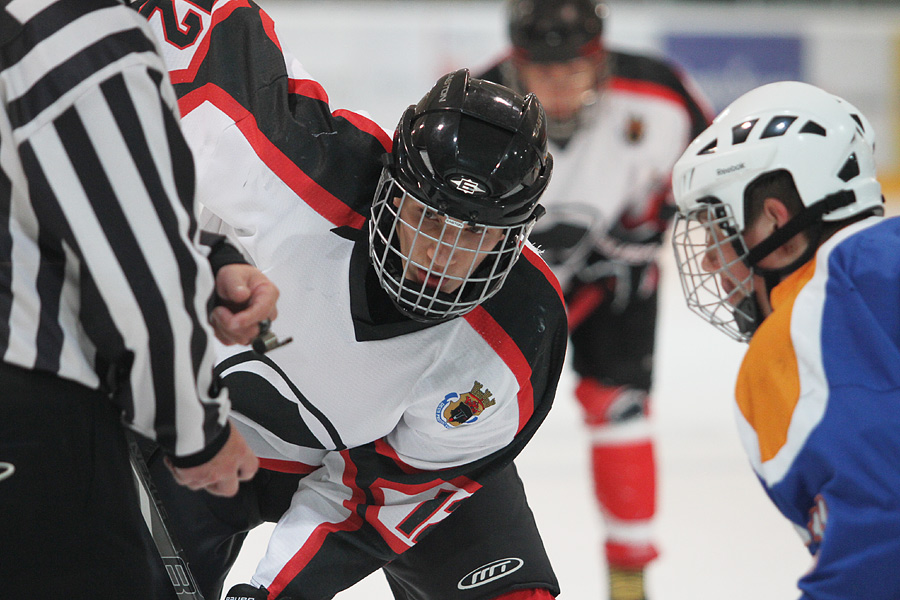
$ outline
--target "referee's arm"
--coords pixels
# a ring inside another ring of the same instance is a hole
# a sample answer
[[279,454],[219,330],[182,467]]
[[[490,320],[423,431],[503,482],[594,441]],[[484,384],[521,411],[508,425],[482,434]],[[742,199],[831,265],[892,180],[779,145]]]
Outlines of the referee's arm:
[[19,146],[24,169],[36,204],[47,203],[39,209],[57,212],[64,237],[72,240],[83,269],[103,306],[83,306],[82,311],[105,311],[123,346],[110,360],[116,364],[131,363],[118,384],[117,400],[121,403],[127,425],[158,442],[180,465],[191,466],[207,462],[227,440],[227,396],[216,398],[210,396],[213,358],[206,308],[214,286],[209,264],[194,242],[198,234],[194,213],[193,161],[166,96],[167,79],[159,72],[138,61],[90,88]]

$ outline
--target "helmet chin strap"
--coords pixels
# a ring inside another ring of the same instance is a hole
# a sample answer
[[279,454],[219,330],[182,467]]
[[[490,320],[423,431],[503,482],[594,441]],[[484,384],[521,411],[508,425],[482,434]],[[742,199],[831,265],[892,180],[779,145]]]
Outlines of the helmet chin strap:
[[[745,264],[763,277],[767,298],[776,285],[811,259],[820,245],[824,227],[821,217],[825,214],[855,202],[855,193],[848,189],[830,195],[811,205],[796,215],[759,244],[749,251],[744,260]],[[799,257],[786,266],[770,269],[759,267],[758,263],[795,236],[805,231],[809,231],[811,235],[807,247]],[[762,310],[755,293],[742,300],[735,312],[736,324],[741,332],[752,334],[760,326]]]
[[[783,226],[750,250],[744,260],[749,267],[755,267],[759,262],[799,233],[822,225],[821,216],[855,202],[855,193],[850,190],[843,190],[830,195],[811,205],[796,215]],[[787,274],[795,270],[810,257],[806,256],[798,259],[786,267],[770,271]],[[820,233],[812,240],[806,252],[815,252]]]

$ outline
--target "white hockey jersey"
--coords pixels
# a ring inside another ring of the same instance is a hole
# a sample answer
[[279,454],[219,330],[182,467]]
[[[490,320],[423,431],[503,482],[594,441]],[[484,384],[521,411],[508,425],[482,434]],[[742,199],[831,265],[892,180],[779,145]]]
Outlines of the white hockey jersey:
[[[579,127],[565,145],[551,143],[554,165],[553,177],[541,201],[549,213],[536,225],[535,236],[548,249],[548,258],[565,289],[575,276],[586,282],[615,273],[603,271],[605,259],[614,259],[627,264],[643,264],[655,260],[658,247],[674,213],[671,195],[671,168],[689,142],[709,125],[709,112],[705,101],[686,76],[664,61],[650,57],[607,50],[609,75],[595,103],[585,108]],[[514,72],[510,58],[505,58],[484,73],[482,78],[513,86]]]
[[196,155],[199,196],[209,210],[224,222],[248,256],[281,290],[277,331],[295,341],[264,356],[243,348],[225,349],[217,369],[232,395],[233,418],[266,469],[309,474],[301,480],[290,510],[279,522],[252,582],[266,587],[272,596],[297,590],[323,597],[344,589],[412,546],[420,535],[478,489],[482,478],[508,464],[526,443],[549,410],[565,354],[566,318],[560,289],[549,269],[528,247],[498,294],[466,316],[431,326],[401,317],[380,287],[369,262],[365,221],[391,137],[360,114],[329,109],[325,92],[281,46],[271,19],[248,0],[178,1],[146,3],[142,10],[159,36],[180,103],[185,134]]

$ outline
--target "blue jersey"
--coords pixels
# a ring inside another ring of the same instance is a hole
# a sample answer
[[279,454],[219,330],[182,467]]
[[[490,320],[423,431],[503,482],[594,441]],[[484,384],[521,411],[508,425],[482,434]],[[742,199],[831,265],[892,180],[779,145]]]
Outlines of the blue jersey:
[[752,339],[735,385],[739,430],[752,463],[770,498],[799,531],[814,558],[813,567],[799,581],[803,599],[865,598],[869,600],[900,598],[900,454],[900,219],[873,217],[844,228],[822,245],[814,259],[772,289],[772,311]]

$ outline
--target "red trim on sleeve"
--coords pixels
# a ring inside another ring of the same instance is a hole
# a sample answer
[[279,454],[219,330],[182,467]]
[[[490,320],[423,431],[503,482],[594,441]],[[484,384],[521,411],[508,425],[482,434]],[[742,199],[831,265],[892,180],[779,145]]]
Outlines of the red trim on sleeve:
[[[358,113],[347,110],[339,109],[332,112],[333,116],[343,118],[352,124],[358,129],[373,136],[380,142],[387,152],[391,152],[392,140],[389,134],[375,122]],[[290,93],[321,101],[327,104],[329,103],[327,93],[319,83],[310,79],[290,79],[288,89]]]
[[278,47],[279,51],[284,52],[275,32],[275,24],[272,18],[264,11],[260,8],[260,16],[264,30],[272,42]]
[[668,86],[644,80],[629,79],[619,76],[615,76],[611,78],[609,85],[612,88],[619,91],[654,97],[668,101],[679,105],[687,110],[688,107],[685,98],[680,94]]
[[296,79],[292,78],[288,80],[288,89],[289,93],[300,95],[309,98],[327,103],[330,101],[325,90],[319,83],[311,79]]
[[405,463],[402,459],[400,459],[394,448],[387,443],[384,438],[380,438],[373,443],[378,454],[388,457],[406,474],[413,474],[420,473],[423,471]]
[[211,103],[233,120],[257,155],[282,181],[319,214],[336,226],[348,225],[357,229],[362,228],[366,217],[354,211],[314,181],[276,147],[260,130],[253,115],[223,90],[214,84],[207,84],[181,97],[179,107],[183,116],[188,114],[205,102]]
[[344,485],[351,489],[353,494],[352,498],[344,503],[345,508],[351,512],[344,521],[337,523],[323,523],[316,527],[299,550],[289,559],[268,588],[270,598],[277,597],[284,589],[306,566],[310,561],[321,549],[329,535],[334,532],[359,530],[363,523],[362,518],[357,514],[356,506],[364,501],[364,495],[354,484],[357,472],[355,464],[349,460],[349,453],[345,451],[340,453],[344,460],[345,466],[343,478]]
[[652,223],[656,228],[660,232],[664,231],[669,223],[660,219],[660,214],[663,207],[669,205],[673,204],[671,185],[671,177],[669,177],[665,186],[660,187],[651,197],[642,214],[636,215],[623,215],[621,222],[622,226],[627,229],[633,229],[646,224]]
[[184,69],[170,71],[170,79],[173,84],[184,83],[193,81],[209,50],[210,40],[210,33],[212,29],[231,15],[237,8],[249,8],[251,4],[246,0],[234,0],[222,6],[216,7],[212,16],[208,31],[204,33],[202,39],[196,49],[188,67]]
[[357,128],[375,137],[384,147],[386,152],[390,152],[392,148],[392,139],[380,126],[373,121],[357,113],[351,111],[339,109],[333,112],[334,116],[344,118]]
[[513,373],[519,386],[519,391],[517,395],[519,410],[519,423],[517,429],[518,434],[534,413],[534,399],[531,378],[532,371],[529,363],[515,342],[509,335],[481,305],[463,316],[469,324],[493,349]]
[[542,273],[555,289],[560,299],[561,303],[565,304],[564,295],[561,287],[555,275],[543,259],[530,246],[525,246],[523,250],[522,255],[536,268]]
[[264,469],[277,472],[296,474],[308,474],[314,471],[318,467],[297,461],[292,461],[276,459],[259,458],[259,466]]

